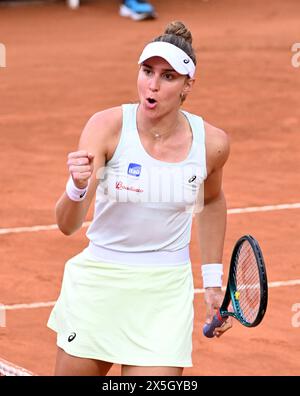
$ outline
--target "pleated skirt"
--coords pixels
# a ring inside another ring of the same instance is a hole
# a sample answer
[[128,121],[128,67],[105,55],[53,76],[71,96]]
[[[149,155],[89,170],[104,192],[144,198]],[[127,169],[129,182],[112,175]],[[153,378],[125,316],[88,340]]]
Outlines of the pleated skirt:
[[193,305],[194,295],[193,275],[190,262],[177,266],[156,265],[155,267],[134,266],[92,261],[84,251],[66,262],[64,273],[61,292],[48,320],[48,326],[57,333],[57,345],[70,355],[79,357],[96,359],[114,363],[139,366],[192,367],[192,340],[194,313]]

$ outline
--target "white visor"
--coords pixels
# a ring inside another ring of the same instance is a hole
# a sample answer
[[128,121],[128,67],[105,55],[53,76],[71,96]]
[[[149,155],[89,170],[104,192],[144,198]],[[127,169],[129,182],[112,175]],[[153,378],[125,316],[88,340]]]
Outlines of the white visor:
[[139,59],[138,64],[141,64],[148,59],[152,57],[160,57],[164,59],[171,65],[174,70],[180,74],[185,75],[189,75],[190,78],[193,78],[195,73],[195,65],[192,59],[182,50],[176,46],[167,42],[151,42],[145,46]]

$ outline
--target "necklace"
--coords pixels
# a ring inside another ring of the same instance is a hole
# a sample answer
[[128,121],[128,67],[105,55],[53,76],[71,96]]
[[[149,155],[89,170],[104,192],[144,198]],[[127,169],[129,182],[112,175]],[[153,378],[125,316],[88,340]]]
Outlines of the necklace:
[[150,131],[150,132],[155,139],[159,139],[163,137],[164,135],[168,135],[168,132],[160,134],[159,132],[154,132]]
[[[160,139],[166,135],[170,135],[170,131],[169,131],[162,133],[155,131],[154,132],[150,130],[151,131],[149,131],[154,138],[155,140]],[[179,123],[178,122],[174,125],[174,129],[172,130],[176,130],[177,126],[178,128]]]

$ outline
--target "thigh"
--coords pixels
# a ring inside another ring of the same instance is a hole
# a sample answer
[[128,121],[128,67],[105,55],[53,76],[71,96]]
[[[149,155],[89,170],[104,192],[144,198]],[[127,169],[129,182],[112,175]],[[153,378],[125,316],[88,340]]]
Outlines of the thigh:
[[124,376],[182,376],[183,371],[183,367],[178,367],[156,366],[140,366],[122,365],[121,370],[121,375]]
[[68,354],[62,349],[58,347],[55,370],[55,376],[105,376],[108,372],[113,364],[113,363],[98,360],[94,359],[83,358],[72,356]]

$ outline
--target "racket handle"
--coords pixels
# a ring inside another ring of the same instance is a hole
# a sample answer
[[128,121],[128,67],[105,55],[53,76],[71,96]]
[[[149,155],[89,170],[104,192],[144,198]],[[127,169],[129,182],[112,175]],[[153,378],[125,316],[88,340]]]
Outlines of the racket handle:
[[203,335],[209,338],[215,337],[214,336],[213,331],[214,333],[215,328],[219,327],[224,323],[225,319],[222,318],[221,315],[214,315],[212,322],[208,324],[205,324],[203,328]]

